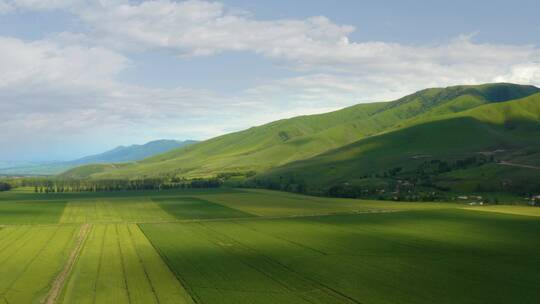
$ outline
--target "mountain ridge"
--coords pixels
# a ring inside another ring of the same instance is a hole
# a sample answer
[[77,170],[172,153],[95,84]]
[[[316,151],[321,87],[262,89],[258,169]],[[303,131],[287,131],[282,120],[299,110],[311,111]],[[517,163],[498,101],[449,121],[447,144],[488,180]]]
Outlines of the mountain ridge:
[[78,166],[90,164],[102,164],[119,163],[137,161],[153,155],[166,152],[172,149],[196,143],[198,141],[190,140],[179,141],[175,140],[162,139],[148,142],[144,144],[135,144],[127,146],[118,146],[110,150],[97,154],[87,156],[73,160],[67,161],[48,162],[40,163],[24,163],[18,166],[16,164],[0,168],[0,174],[23,175],[51,175],[60,173]]
[[[288,164],[268,171],[257,177],[259,181],[254,183],[266,185],[302,184],[320,192],[337,185],[347,185],[347,188],[366,189],[368,180],[391,183],[398,179],[410,181],[410,177],[419,178],[414,172],[422,166],[430,166],[425,162],[438,163],[458,163],[468,159],[476,159],[479,163],[469,168],[459,167],[454,170],[445,170],[432,175],[430,182],[438,184],[443,188],[459,189],[473,191],[480,188],[496,190],[498,185],[513,183],[512,187],[527,191],[540,191],[540,186],[527,181],[534,177],[540,178],[540,170],[532,171],[528,169],[540,164],[540,143],[537,139],[540,132],[540,92],[524,98],[484,105],[461,112],[430,118],[402,129],[397,129],[370,137],[311,158]],[[499,165],[514,161],[527,164],[521,168],[505,168]],[[470,174],[460,181],[455,178],[464,170],[468,170]],[[397,168],[402,172],[390,178],[388,173]],[[474,183],[474,187],[464,187],[464,180],[468,183]],[[494,171],[489,175],[481,172],[488,169]],[[479,155],[490,155],[489,159]]]
[[90,176],[77,176],[99,178],[119,178],[149,176],[180,176],[189,178],[214,176],[220,173],[234,172],[239,173],[253,171],[260,173],[297,161],[310,158],[368,137],[406,127],[438,116],[461,112],[484,105],[503,102],[510,98],[514,99],[529,96],[540,91],[537,87],[502,83],[469,86],[454,86],[443,88],[434,88],[422,90],[391,102],[382,102],[359,104],[336,111],[327,113],[289,118],[210,139],[191,146],[169,151],[120,168],[103,167],[103,170],[94,170]]

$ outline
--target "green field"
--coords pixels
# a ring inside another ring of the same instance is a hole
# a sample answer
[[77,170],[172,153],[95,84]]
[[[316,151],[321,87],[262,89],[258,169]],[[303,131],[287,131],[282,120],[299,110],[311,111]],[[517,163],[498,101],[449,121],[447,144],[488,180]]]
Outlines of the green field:
[[61,303],[192,303],[191,298],[186,292],[136,225],[116,224],[94,225],[88,236],[87,241],[69,280],[66,285]]
[[33,201],[29,201],[13,203],[14,202],[4,202],[0,203],[0,224],[40,224],[57,223],[62,215],[66,205],[66,201],[53,201],[41,202],[37,200]]
[[187,220],[192,219],[229,218],[240,218],[253,216],[250,214],[234,209],[202,199],[189,197],[181,197],[179,198],[155,198],[153,201],[157,203],[162,209],[166,211],[177,219],[183,219]]
[[132,223],[148,221],[167,221],[174,220],[174,217],[165,211],[150,199],[144,198],[131,198],[127,199],[123,198],[115,199],[97,198],[88,200],[73,200],[68,203],[60,220],[63,223],[93,223],[127,222]]
[[49,285],[65,263],[75,238],[77,227],[73,226],[53,226],[43,227],[21,226],[13,226],[0,229],[0,303],[36,303],[48,293]]
[[323,303],[540,303],[540,241],[540,220],[538,208],[521,205],[472,206],[462,203],[410,203],[312,197],[265,190],[236,190],[221,189],[151,192],[77,193],[39,194],[21,191],[0,193],[0,303]]
[[467,211],[442,210],[335,216],[304,219],[231,221],[190,224],[143,224],[143,229],[153,243],[161,252],[195,298],[202,303],[268,303],[268,296],[281,303],[524,303],[532,303],[539,300],[539,273],[540,261],[536,256],[540,249],[540,243],[535,240],[540,227],[540,221],[533,218],[487,214]]

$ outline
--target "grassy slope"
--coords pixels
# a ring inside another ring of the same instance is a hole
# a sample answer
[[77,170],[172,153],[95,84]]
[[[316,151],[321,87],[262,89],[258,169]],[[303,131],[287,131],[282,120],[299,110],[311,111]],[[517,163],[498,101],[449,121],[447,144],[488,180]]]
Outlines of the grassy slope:
[[[540,150],[540,143],[537,138],[540,133],[540,93],[522,99],[501,103],[483,105],[463,112],[438,116],[424,116],[422,120],[411,121],[409,127],[400,129],[363,139],[354,143],[309,159],[289,164],[269,172],[262,177],[275,180],[293,176],[297,179],[306,181],[309,185],[325,185],[354,180],[364,175],[399,166],[412,169],[425,160],[412,158],[416,155],[430,155],[436,159],[458,159],[477,154],[481,151],[505,150],[501,157],[511,161],[515,160],[534,162]],[[523,176],[540,176],[540,170],[503,166],[492,164],[499,171],[497,175],[504,176],[506,172],[527,171]],[[462,174],[462,178],[472,176],[481,169],[468,169],[473,172]],[[484,178],[491,178],[488,173]]]
[[324,114],[298,117],[274,122],[269,124],[214,138],[201,143],[149,158],[136,164],[127,165],[120,167],[104,166],[80,167],[67,172],[62,176],[73,177],[88,177],[103,178],[149,176],[164,174],[173,174],[191,177],[214,175],[219,172],[243,171],[254,170],[260,172],[295,161],[309,158],[330,150],[338,148],[375,134],[408,125],[413,121],[450,113],[459,112],[489,103],[524,97],[539,91],[536,87],[505,84],[489,84],[478,86],[459,86],[424,90],[392,102],[363,104]]

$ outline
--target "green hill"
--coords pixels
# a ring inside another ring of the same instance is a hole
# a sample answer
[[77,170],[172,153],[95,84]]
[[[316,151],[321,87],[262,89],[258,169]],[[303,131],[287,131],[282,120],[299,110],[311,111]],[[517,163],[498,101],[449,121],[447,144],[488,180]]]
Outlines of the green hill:
[[540,91],[537,87],[501,83],[476,86],[459,86],[423,90],[395,101],[361,104],[330,113],[298,117],[282,120],[230,134],[225,135],[149,158],[139,162],[119,167],[105,166],[88,168],[82,167],[68,171],[63,175],[71,177],[114,178],[132,178],[146,176],[172,175],[186,177],[207,177],[222,173],[255,171],[261,173],[298,161],[309,159],[326,152],[334,150],[383,133],[401,129],[407,126],[436,117],[458,113],[484,105],[506,101],[531,95]]
[[405,127],[369,137],[312,158],[288,164],[257,176],[257,183],[282,187],[307,187],[309,192],[323,192],[331,190],[348,192],[373,191],[379,189],[394,190],[405,184],[407,188],[426,186],[438,189],[448,189],[462,191],[486,191],[511,190],[520,192],[527,191],[540,191],[540,182],[540,93],[525,98],[501,103],[482,105],[466,111],[436,116],[426,116],[412,121]]

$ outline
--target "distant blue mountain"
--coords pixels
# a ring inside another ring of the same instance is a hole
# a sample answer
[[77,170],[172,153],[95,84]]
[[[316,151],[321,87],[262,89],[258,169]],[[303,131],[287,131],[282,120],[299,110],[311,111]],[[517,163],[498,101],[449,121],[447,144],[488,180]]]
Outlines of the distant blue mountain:
[[173,149],[192,144],[197,142],[192,140],[181,141],[173,140],[155,140],[142,145],[119,146],[119,147],[103,153],[89,156],[67,162],[65,163],[72,165],[94,164],[101,163],[112,163],[136,161],[155,155],[167,152]]
[[167,152],[174,149],[196,143],[198,141],[190,140],[181,141],[173,140],[157,140],[140,145],[120,146],[100,154],[92,155],[70,161],[58,162],[38,162],[34,163],[28,162],[14,163],[0,162],[0,175],[52,175],[57,174],[77,166],[88,164],[93,164],[116,163],[137,161],[148,157]]

